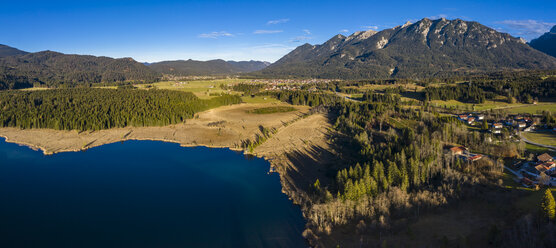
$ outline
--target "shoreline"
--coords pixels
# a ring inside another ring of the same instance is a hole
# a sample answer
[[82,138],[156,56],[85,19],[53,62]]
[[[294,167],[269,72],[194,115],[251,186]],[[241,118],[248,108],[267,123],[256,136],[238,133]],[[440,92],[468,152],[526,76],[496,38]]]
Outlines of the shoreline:
[[[314,245],[316,241],[304,235],[305,231],[309,228],[307,218],[309,201],[307,195],[308,186],[313,184],[316,177],[321,177],[319,168],[324,158],[315,157],[315,151],[321,151],[329,149],[326,138],[330,125],[325,115],[317,113],[300,118],[309,112],[310,107],[294,106],[299,110],[291,112],[266,115],[246,114],[245,110],[258,107],[258,104],[243,104],[217,108],[200,113],[199,118],[191,119],[184,123],[158,127],[134,127],[118,128],[89,132],[84,132],[44,129],[0,128],[0,137],[5,138],[6,143],[15,143],[43,153],[45,156],[63,152],[77,152],[108,144],[132,140],[145,141],[158,141],[178,144],[182,147],[192,147],[223,148],[264,159],[269,163],[269,173],[278,173],[280,180],[281,190],[293,204],[299,206],[305,223],[305,230],[301,234],[309,244]],[[252,139],[259,130],[260,126],[277,129],[276,133],[251,152],[244,149],[239,145],[245,139]],[[227,122],[223,126],[214,127],[207,124],[223,120]]]

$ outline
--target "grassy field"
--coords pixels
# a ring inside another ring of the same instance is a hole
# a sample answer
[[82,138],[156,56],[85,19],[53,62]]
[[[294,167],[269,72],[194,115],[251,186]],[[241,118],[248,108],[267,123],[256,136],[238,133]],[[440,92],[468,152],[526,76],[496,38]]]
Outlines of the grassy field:
[[244,96],[240,98],[242,98],[243,102],[248,103],[279,103],[281,102],[277,99],[269,96],[257,96],[253,97],[249,96]]
[[25,88],[20,90],[25,91],[32,91],[43,90],[47,90],[50,88],[44,87],[33,87],[31,88]]
[[522,113],[539,114],[543,111],[549,111],[554,114],[555,112],[556,114],[556,103],[540,103],[535,105],[529,104],[525,106],[521,106],[513,108],[509,108],[508,111],[510,113],[515,113],[513,114]]
[[268,107],[258,108],[248,111],[249,113],[260,114],[264,114],[281,113],[295,111],[296,109],[296,108],[289,106],[270,106],[272,107]]
[[556,134],[553,132],[550,131],[546,132],[524,132],[522,135],[527,139],[533,142],[546,145],[555,146],[556,146]]
[[205,99],[212,98],[211,94],[219,94],[223,93],[236,94],[241,94],[241,92],[235,92],[227,90],[222,90],[221,85],[227,86],[249,81],[251,80],[239,79],[217,79],[215,80],[195,80],[173,81],[167,81],[159,82],[151,84],[139,84],[135,86],[141,89],[145,89],[151,87],[159,89],[175,90],[182,91],[191,92],[197,96],[197,97]]
[[556,112],[556,102],[544,102],[536,104],[523,104],[521,103],[511,104],[501,101],[485,101],[485,103],[480,104],[464,103],[459,101],[453,100],[444,101],[440,100],[432,100],[431,103],[440,107],[445,106],[463,110],[480,111],[491,110],[504,110],[509,113],[514,114],[524,113],[535,114],[540,114],[544,110],[548,110],[552,112]]
[[[516,207],[525,211],[530,212],[538,211],[540,207],[540,203],[542,199],[544,193],[544,189],[536,190],[525,188],[530,192],[527,196],[520,198],[517,202],[516,200],[515,205]],[[552,187],[551,190],[553,194],[556,192],[556,188]]]
[[539,154],[547,152],[550,152],[548,148],[538,146],[526,143],[526,150],[527,150],[534,153]]

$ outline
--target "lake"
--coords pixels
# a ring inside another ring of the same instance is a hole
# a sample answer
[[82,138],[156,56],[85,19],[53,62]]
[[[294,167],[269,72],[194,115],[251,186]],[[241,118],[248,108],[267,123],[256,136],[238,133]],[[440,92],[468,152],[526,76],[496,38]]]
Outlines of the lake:
[[243,154],[226,149],[217,149],[201,147],[185,148],[177,144],[154,141],[129,141],[104,145],[81,152],[68,152],[45,156],[40,152],[15,144],[7,143],[0,137],[0,247],[217,247],[308,247],[301,235],[305,224],[299,207],[292,204],[282,192],[278,174],[268,174],[269,162],[259,158],[246,159]]

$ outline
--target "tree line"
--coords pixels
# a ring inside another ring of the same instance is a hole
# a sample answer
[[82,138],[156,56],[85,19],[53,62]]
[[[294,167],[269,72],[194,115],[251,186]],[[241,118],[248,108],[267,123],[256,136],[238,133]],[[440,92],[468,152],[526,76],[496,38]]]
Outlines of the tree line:
[[240,103],[241,97],[233,95],[224,95],[207,100],[203,100],[188,92],[160,90],[114,89],[79,88],[75,89],[58,89],[38,91],[0,91],[0,126],[5,127],[34,128],[49,128],[61,130],[97,130],[117,127],[136,126],[159,126],[179,123],[193,117],[196,112],[219,106]]

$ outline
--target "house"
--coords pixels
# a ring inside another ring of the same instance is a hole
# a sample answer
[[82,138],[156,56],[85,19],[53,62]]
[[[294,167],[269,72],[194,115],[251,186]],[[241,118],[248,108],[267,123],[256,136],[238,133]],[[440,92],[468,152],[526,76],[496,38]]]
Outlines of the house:
[[504,128],[503,127],[502,123],[494,123],[493,126],[493,128],[498,129]]
[[482,115],[477,115],[477,120],[483,120],[484,119],[484,115],[480,114]]
[[538,164],[540,165],[535,166],[536,171],[540,174],[541,173],[546,171],[550,168],[548,168],[542,164]]
[[517,123],[517,126],[520,128],[525,128],[526,127],[526,123],[523,121],[521,121]]
[[550,162],[554,161],[554,158],[550,155],[546,153],[545,153],[543,154],[542,154],[538,156],[537,155],[537,160],[540,162],[544,163],[546,162]]
[[452,153],[452,155],[459,155],[464,154],[462,153],[466,150],[465,149],[464,147],[457,147],[453,146],[455,147],[450,148],[450,150]]
[[467,120],[468,119],[468,115],[460,115],[457,117],[461,120]]
[[523,131],[527,132],[531,131],[535,129],[535,127],[536,126],[532,125],[528,127],[523,130]]
[[467,123],[470,125],[474,123],[475,119],[474,117],[470,117],[467,119]]
[[469,157],[468,158],[469,161],[474,161],[472,162],[479,160],[483,157],[481,154],[475,154]]

